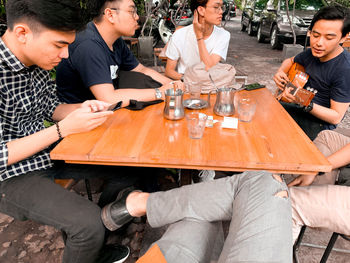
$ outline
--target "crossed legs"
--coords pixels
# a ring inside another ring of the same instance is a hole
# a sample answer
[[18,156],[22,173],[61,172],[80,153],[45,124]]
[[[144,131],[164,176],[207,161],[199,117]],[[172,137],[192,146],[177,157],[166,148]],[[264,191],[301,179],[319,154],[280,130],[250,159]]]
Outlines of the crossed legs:
[[[262,171],[253,171],[205,183],[186,186],[168,191],[149,194],[141,193],[132,193],[127,199],[127,208],[131,215],[139,216],[146,212],[151,227],[158,227],[169,224],[174,224],[157,243],[169,263],[184,262],[208,262],[208,254],[220,239],[217,234],[221,226],[220,221],[231,221],[228,235],[223,246],[218,262],[292,262],[291,210],[287,187],[278,176]],[[189,235],[190,228],[192,233],[198,230],[197,234]],[[186,255],[180,254],[186,247]]]

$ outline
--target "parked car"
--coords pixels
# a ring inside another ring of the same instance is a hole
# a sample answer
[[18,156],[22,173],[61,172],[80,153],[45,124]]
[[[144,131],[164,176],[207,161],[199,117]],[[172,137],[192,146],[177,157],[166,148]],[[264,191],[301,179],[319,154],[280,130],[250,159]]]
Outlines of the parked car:
[[225,11],[222,16],[222,20],[225,20],[227,17],[228,21],[230,17],[235,17],[236,15],[236,5],[235,5],[233,0],[223,0],[223,4],[225,7]]
[[[257,36],[259,42],[264,42],[266,38],[270,38],[270,44],[273,49],[281,49],[283,43],[293,43],[293,36],[286,11],[285,0],[269,0],[266,6],[262,12],[258,29]],[[323,5],[323,0],[313,0],[306,4],[296,1],[295,14],[293,17],[293,4],[289,5],[290,15],[293,23],[293,27],[296,34],[297,43],[304,45],[308,29],[314,15]]]
[[248,35],[252,35],[251,36],[255,35],[258,29],[259,24],[260,20],[260,15],[265,6],[268,1],[269,0],[248,0],[245,5],[242,11],[241,24],[241,31],[246,31],[247,28]]

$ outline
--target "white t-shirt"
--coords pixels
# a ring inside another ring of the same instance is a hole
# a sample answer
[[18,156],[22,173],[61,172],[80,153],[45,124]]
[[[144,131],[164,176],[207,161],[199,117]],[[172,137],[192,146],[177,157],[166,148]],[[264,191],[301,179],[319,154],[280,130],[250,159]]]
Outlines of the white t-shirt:
[[[183,28],[177,30],[172,36],[167,47],[166,52],[166,56],[170,59],[178,61],[177,67],[177,71],[182,75],[185,71],[186,67],[191,66],[200,62],[200,58],[198,46],[196,37],[194,32],[193,25],[190,25]],[[229,44],[230,37],[230,33],[224,29],[216,26],[215,25],[212,34],[204,41],[209,54],[215,54],[219,55],[222,59],[226,60],[227,52]]]

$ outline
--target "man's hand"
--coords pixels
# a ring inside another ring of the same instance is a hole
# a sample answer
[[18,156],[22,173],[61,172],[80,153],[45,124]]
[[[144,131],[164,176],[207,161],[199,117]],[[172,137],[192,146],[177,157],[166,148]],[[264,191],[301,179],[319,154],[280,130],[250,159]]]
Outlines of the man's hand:
[[185,86],[183,82],[181,81],[174,81],[170,83],[168,83],[164,85],[159,88],[162,92],[164,95],[164,92],[168,89],[169,89],[173,88],[177,90],[178,89],[182,90],[183,91],[185,90]]
[[81,108],[90,108],[92,112],[97,112],[106,110],[111,104],[103,101],[93,100],[87,100],[81,104]]
[[273,79],[279,89],[283,90],[288,81],[290,81],[287,75],[284,71],[280,70],[279,69],[275,75],[274,75]]
[[62,136],[64,137],[71,134],[89,131],[99,126],[106,121],[108,116],[112,115],[114,113],[111,111],[99,111],[101,110],[105,110],[110,104],[102,102],[94,101],[88,101],[83,103],[81,107],[75,110],[69,114],[62,120],[59,123],[60,128]]
[[300,175],[287,185],[289,186],[287,187],[298,186],[307,186],[311,184],[313,184],[312,183],[317,175],[317,174],[315,175]]
[[204,23],[203,19],[201,19],[199,14],[197,10],[195,10],[194,13],[193,22],[193,26],[194,30],[197,40],[203,38],[204,36],[205,26],[204,28]]

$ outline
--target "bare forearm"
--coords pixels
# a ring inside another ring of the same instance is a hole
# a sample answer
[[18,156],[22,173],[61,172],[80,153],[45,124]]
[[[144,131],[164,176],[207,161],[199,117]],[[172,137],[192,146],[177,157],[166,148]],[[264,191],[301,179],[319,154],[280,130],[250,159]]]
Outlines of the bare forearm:
[[316,104],[314,104],[312,111],[310,111],[311,114],[320,119],[334,125],[338,124],[342,119],[344,115],[345,112],[334,110],[336,109],[329,108]]
[[294,57],[286,59],[285,59],[278,70],[279,71],[283,71],[283,72],[287,73],[293,64],[294,62]]
[[[6,145],[8,149],[8,165],[12,164],[32,156],[46,148],[59,139],[59,137],[64,137],[76,133],[89,131],[101,125],[114,112],[106,110],[109,105],[108,103],[98,101],[90,100],[81,104],[79,108],[70,113],[58,123],[59,129],[55,125],[32,134],[9,142]],[[69,111],[70,107],[56,108],[58,108],[58,115],[63,115],[64,110]]]
[[165,75],[170,78],[174,80],[180,80],[182,77],[184,75],[179,73],[173,69],[169,69],[167,66],[165,70]]
[[345,166],[345,165],[350,164],[350,144],[347,145],[338,151],[327,157],[328,161],[332,164],[332,168],[334,169]]
[[8,165],[10,165],[25,159],[37,153],[46,148],[59,139],[58,132],[57,134],[56,126],[52,126],[29,136],[24,137],[7,143],[8,153]]
[[139,72],[140,72],[151,77],[152,78],[157,81],[164,85],[170,82],[172,80],[166,77],[154,70],[147,67],[142,66]]
[[[155,94],[155,90],[153,89],[118,89],[114,91],[115,95],[112,99],[111,103],[115,103],[117,101],[123,101],[123,102],[122,106],[125,107],[129,105],[131,98],[132,100],[147,101],[151,101],[156,99]],[[105,100],[108,102],[110,101]]]
[[62,104],[58,105],[53,114],[52,119],[55,121],[59,121],[63,119],[70,113],[81,106],[81,104]]
[[208,69],[217,64],[218,62],[217,60],[212,57],[211,56],[208,52],[203,39],[202,39],[198,41],[197,40],[199,52],[201,61],[205,64],[207,69]]

